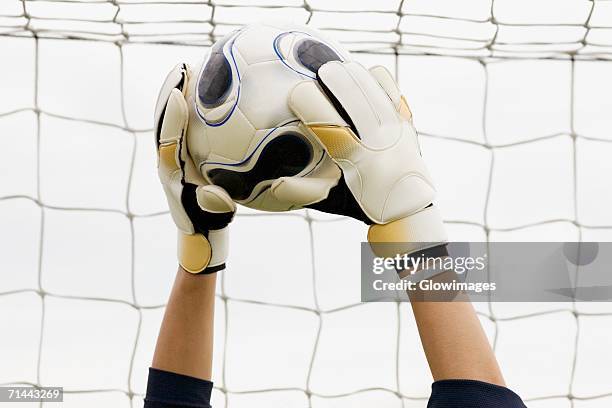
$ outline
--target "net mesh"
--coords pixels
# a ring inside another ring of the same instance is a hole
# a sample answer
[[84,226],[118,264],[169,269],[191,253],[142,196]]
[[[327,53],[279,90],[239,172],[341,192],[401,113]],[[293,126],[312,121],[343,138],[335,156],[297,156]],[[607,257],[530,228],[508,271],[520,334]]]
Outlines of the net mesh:
[[[143,339],[143,318],[148,311],[163,310],[164,304],[142,304],[137,297],[137,223],[143,219],[166,216],[166,212],[139,213],[131,209],[135,173],[139,171],[136,152],[139,137],[148,142],[150,129],[133,125],[128,118],[125,96],[127,82],[136,80],[125,76],[125,47],[140,43],[164,44],[174,46],[208,46],[221,36],[248,21],[269,18],[307,23],[330,32],[351,50],[359,54],[391,59],[400,85],[410,80],[401,63],[403,56],[451,57],[478,63],[484,75],[481,104],[481,140],[472,140],[456,134],[439,134],[428,129],[419,129],[424,141],[469,145],[484,149],[489,157],[486,174],[481,220],[445,219],[448,226],[475,227],[487,241],[497,232],[521,231],[548,224],[566,223],[576,228],[578,240],[583,240],[585,231],[608,230],[612,225],[605,217],[591,217],[588,222],[581,221],[579,212],[581,184],[578,166],[580,143],[592,141],[605,150],[612,140],[608,135],[583,134],[575,126],[577,65],[583,62],[606,64],[612,59],[612,1],[519,1],[499,0],[474,2],[476,12],[469,14],[453,1],[426,2],[420,1],[339,2],[302,0],[212,1],[82,0],[4,0],[0,8],[0,36],[5,39],[24,37],[34,42],[34,94],[32,106],[7,108],[0,112],[0,120],[25,112],[33,114],[35,137],[33,164],[36,181],[33,194],[3,194],[0,203],[29,201],[38,207],[40,215],[37,246],[37,284],[32,288],[15,288],[0,292],[2,298],[28,293],[38,295],[42,305],[37,342],[35,379],[24,381],[5,371],[2,376],[7,383],[20,383],[38,386],[64,384],[47,384],[40,374],[53,360],[44,359],[49,327],[47,314],[54,299],[78,300],[120,305],[137,314],[134,340],[130,347],[126,388],[65,387],[69,395],[121,393],[133,407],[141,403],[143,387],[134,385],[136,359]],[[307,406],[318,406],[324,400],[334,401],[375,391],[387,393],[405,407],[426,405],[427,393],[407,393],[402,372],[400,350],[403,339],[405,305],[396,304],[397,320],[393,338],[385,341],[395,349],[394,386],[356,388],[340,393],[319,392],[311,386],[326,317],[361,306],[358,302],[330,308],[321,306],[317,296],[318,266],[315,228],[319,224],[337,221],[305,211],[282,216],[303,219],[308,227],[310,273],[314,290],[314,307],[242,298],[227,292],[227,274],[222,275],[218,298],[223,314],[218,318],[226,336],[217,347],[222,353],[216,388],[218,401],[232,407],[232,396],[288,391],[302,394]],[[125,210],[50,203],[44,199],[41,164],[44,159],[44,122],[48,117],[124,131],[129,137],[130,163],[125,193]],[[48,219],[50,211],[71,213],[109,213],[124,216],[130,224],[126,230],[131,268],[130,292],[126,300],[56,293],[44,285],[45,246],[49,246]],[[228,385],[228,341],[235,304],[266,306],[305,312],[315,317],[314,345],[308,359],[305,387],[242,389]],[[568,66],[569,122],[567,130],[536,135],[500,144],[490,137],[490,92],[492,68],[501,61],[560,61]],[[118,123],[45,109],[40,102],[39,81],[46,67],[40,61],[41,43],[48,40],[101,42],[117,48],[120,60],[120,110],[122,120]],[[490,206],[498,157],[503,150],[551,140],[556,143],[561,139],[569,142],[571,171],[561,176],[571,192],[572,209],[569,216],[555,216],[508,225],[492,225]],[[555,407],[561,400],[573,407],[593,400],[595,406],[612,395],[612,383],[591,393],[579,394],[574,389],[578,367],[581,361],[580,344],[585,319],[596,318],[604,324],[612,314],[609,310],[583,310],[575,303],[545,310],[509,316],[498,315],[493,303],[479,309],[479,315],[490,327],[492,342],[497,351],[502,323],[532,319],[545,328],[548,319],[561,314],[570,316],[573,328],[567,334],[572,345],[567,361],[569,365],[566,381],[549,394],[528,396],[529,405],[548,401]],[[244,212],[237,219],[257,218],[264,226],[268,219],[279,215]],[[7,46],[2,55],[9,59],[18,51]],[[524,365],[538,367],[543,361],[524,361]],[[5,144],[11,149],[12,138],[2,135]]]

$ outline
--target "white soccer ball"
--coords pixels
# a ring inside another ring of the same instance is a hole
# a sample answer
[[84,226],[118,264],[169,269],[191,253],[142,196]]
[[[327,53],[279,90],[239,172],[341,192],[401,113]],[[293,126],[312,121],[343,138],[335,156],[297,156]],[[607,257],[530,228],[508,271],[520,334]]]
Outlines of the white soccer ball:
[[280,201],[269,190],[275,180],[283,176],[314,177],[339,173],[338,169],[317,141],[300,130],[298,120],[288,106],[288,96],[297,83],[304,80],[316,80],[316,72],[321,65],[332,60],[346,61],[350,59],[348,52],[316,30],[305,26],[279,27],[268,25],[251,25],[234,32],[215,43],[201,65],[195,68],[190,79],[187,97],[192,109],[187,136],[192,158],[206,180],[225,189],[235,201],[252,208],[270,211],[284,211],[298,208],[295,204]]

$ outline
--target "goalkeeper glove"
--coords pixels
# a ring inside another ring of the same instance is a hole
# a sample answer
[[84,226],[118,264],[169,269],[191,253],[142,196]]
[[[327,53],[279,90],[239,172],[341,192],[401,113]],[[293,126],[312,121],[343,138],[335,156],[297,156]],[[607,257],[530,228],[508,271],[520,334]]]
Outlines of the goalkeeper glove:
[[[289,201],[294,200],[308,207],[331,213],[350,216],[370,224],[368,239],[371,243],[384,242],[401,243],[400,248],[395,247],[391,252],[408,254],[432,249],[427,253],[444,255],[447,238],[441,217],[437,208],[432,205],[435,193],[431,178],[422,159],[416,133],[409,108],[392,76],[385,68],[378,66],[368,71],[358,63],[333,61],[325,64],[318,70],[317,81],[304,81],[295,86],[290,96],[289,105],[300,121],[305,132],[315,135],[342,172],[342,176],[334,187],[329,190],[330,180],[283,178],[276,181],[271,190],[277,197]],[[299,201],[307,196],[310,202]]]
[[206,184],[201,175],[197,170],[191,158],[185,135],[189,118],[189,110],[184,96],[190,73],[187,65],[181,64],[170,72],[160,92],[156,106],[154,130],[158,148],[158,174],[164,189],[172,217],[178,229],[178,259],[182,268],[191,273],[214,273],[224,268],[227,256],[228,228],[236,209],[235,205],[227,193],[220,187]]

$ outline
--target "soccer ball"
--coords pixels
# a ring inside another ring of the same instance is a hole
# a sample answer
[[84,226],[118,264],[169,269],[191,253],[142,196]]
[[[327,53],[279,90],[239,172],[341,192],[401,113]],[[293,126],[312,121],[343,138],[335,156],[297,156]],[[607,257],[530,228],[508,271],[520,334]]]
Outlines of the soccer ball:
[[279,27],[268,25],[251,25],[234,32],[215,43],[201,65],[195,68],[189,84],[187,98],[192,107],[187,136],[192,158],[207,182],[223,187],[235,201],[252,208],[270,211],[283,211],[300,208],[293,203],[281,201],[271,193],[270,187],[277,178],[292,176],[300,177],[339,176],[339,170],[317,141],[298,127],[299,122],[288,106],[288,96],[297,83],[304,80],[316,80],[316,72],[321,65],[331,60],[346,61],[351,58],[346,51],[317,31],[305,26]]

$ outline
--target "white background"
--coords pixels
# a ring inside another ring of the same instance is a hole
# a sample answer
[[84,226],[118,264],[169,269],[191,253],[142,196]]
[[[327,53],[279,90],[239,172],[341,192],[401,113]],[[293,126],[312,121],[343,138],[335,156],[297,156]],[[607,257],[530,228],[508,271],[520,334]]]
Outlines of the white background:
[[[155,149],[150,129],[156,93],[166,73],[179,61],[196,62],[204,56],[211,34],[220,35],[245,22],[275,19],[334,29],[329,33],[356,51],[355,58],[368,66],[380,63],[395,72],[413,111],[423,150],[439,190],[438,202],[453,240],[611,240],[612,194],[608,186],[612,167],[612,62],[590,60],[610,57],[611,31],[601,27],[612,26],[612,2],[503,0],[462,2],[450,1],[335,1],[309,0],[310,12],[301,0],[270,0],[233,2],[149,4],[145,2],[68,2],[4,0],[0,6],[0,144],[0,384],[31,383],[65,387],[65,407],[140,407],[155,340],[175,269],[175,233],[155,171]],[[242,208],[232,228],[229,268],[220,274],[216,322],[214,406],[319,407],[425,407],[431,380],[408,304],[359,304],[359,243],[365,239],[365,227],[357,222],[312,212],[266,215]],[[478,304],[482,323],[494,346],[509,386],[529,401],[528,407],[603,407],[612,404],[612,304]],[[574,67],[567,56],[578,50]],[[283,4],[285,8],[246,7]]]

